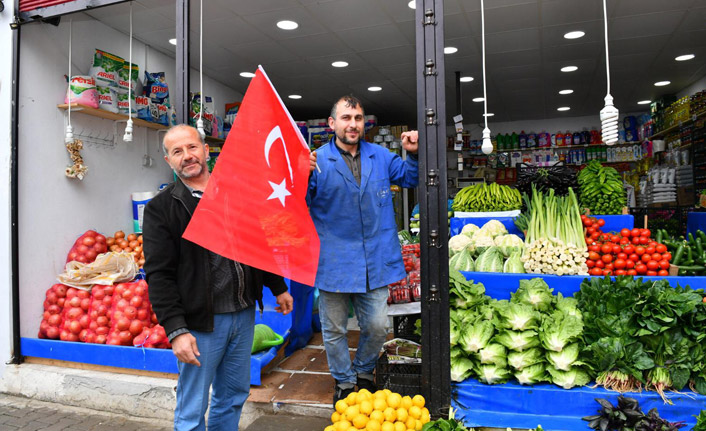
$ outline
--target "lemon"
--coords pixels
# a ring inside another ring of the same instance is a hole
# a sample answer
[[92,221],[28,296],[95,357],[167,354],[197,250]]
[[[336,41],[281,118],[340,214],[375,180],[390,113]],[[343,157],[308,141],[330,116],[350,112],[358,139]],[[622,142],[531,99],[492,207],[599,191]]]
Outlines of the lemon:
[[409,416],[413,417],[415,419],[419,419],[421,416],[421,409],[417,406],[412,406],[408,411]]
[[375,410],[377,410],[384,411],[388,406],[385,398],[376,398],[373,402],[374,411]]
[[359,414],[355,416],[352,422],[353,426],[357,429],[364,429],[366,426],[369,419],[366,415],[362,414],[359,413]]
[[425,400],[423,396],[421,395],[415,395],[412,399],[414,405],[420,408],[424,408],[425,404]]
[[413,404],[412,398],[408,396],[406,396],[402,397],[400,408],[401,407],[405,409],[409,409]]
[[382,423],[381,430],[382,431],[395,431],[394,425],[392,422],[386,421]]
[[410,429],[414,430],[416,426],[416,420],[412,417],[411,416],[407,418],[406,423],[405,423],[407,428]]
[[353,392],[346,397],[346,401],[349,406],[355,405],[356,403],[357,397],[357,393],[355,392]]
[[357,393],[356,398],[356,402],[357,404],[361,404],[364,401],[366,401],[370,399],[371,397],[370,393],[368,391],[364,391],[368,393],[365,393],[361,391]]
[[396,409],[400,407],[402,398],[400,394],[394,393],[390,393],[387,398],[387,402],[388,406],[393,408]]
[[427,415],[425,416],[430,416],[430,414],[429,410],[425,407],[423,407],[422,409],[421,407],[422,416]]
[[373,403],[369,400],[364,400],[359,404],[359,408],[360,412],[366,415],[370,415],[373,410]]
[[334,425],[330,425],[328,426],[323,430],[326,431],[336,431],[336,429]]
[[341,414],[337,411],[331,414],[331,422],[334,423],[335,423],[341,420]]
[[363,394],[367,396],[368,398],[372,396],[372,395],[369,390],[368,390],[364,388],[357,392],[360,394]]
[[388,389],[383,389],[383,392],[387,395],[385,396],[390,396],[388,395],[392,394],[392,391]]
[[358,415],[360,413],[359,410],[359,406],[357,405],[352,405],[347,408],[345,412],[345,419],[349,421],[352,421],[354,417]]
[[344,400],[340,400],[336,402],[335,407],[336,412],[343,414],[348,407],[348,406],[347,402]]
[[383,412],[379,410],[373,410],[370,414],[369,416],[371,420],[374,420],[380,423],[384,422],[385,418]]
[[336,431],[346,431],[350,429],[351,427],[351,423],[346,420],[341,420],[343,421],[339,421],[336,425]]
[[423,425],[421,421],[417,419],[415,422],[415,430],[417,431],[421,431],[423,426]]
[[386,399],[387,395],[384,391],[385,390],[377,390],[373,395],[373,396],[376,400],[378,398],[382,398]]
[[398,421],[404,422],[407,420],[408,416],[408,412],[405,408],[401,407],[396,410],[396,417]]
[[395,421],[397,417],[396,410],[391,407],[387,407],[383,412],[386,421],[393,422]]
[[365,429],[367,431],[381,431],[381,422],[371,419],[367,422]]
[[406,431],[406,425],[402,422],[397,421],[397,422],[394,423],[394,431]]

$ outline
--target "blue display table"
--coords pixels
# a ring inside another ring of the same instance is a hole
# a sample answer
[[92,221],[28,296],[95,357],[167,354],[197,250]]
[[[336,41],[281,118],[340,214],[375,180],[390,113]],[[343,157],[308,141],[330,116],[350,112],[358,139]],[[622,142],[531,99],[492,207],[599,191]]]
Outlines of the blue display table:
[[701,230],[706,232],[706,212],[689,212],[687,215],[687,233],[695,234],[697,230]]
[[498,220],[504,225],[510,234],[514,234],[524,238],[523,233],[514,225],[514,217],[498,217],[462,218],[454,217],[450,219],[450,235],[452,236],[460,234],[463,228],[467,224],[474,224],[481,227],[490,220]]
[[604,232],[620,232],[621,229],[626,228],[630,229],[634,228],[634,215],[591,215],[593,217],[605,220],[605,225],[600,229]]
[[[495,428],[534,428],[540,423],[545,430],[558,431],[588,430],[587,424],[581,417],[595,414],[600,407],[594,398],[606,398],[615,404],[619,394],[602,388],[578,387],[567,390],[551,384],[524,386],[514,383],[487,386],[471,378],[459,383],[452,383],[451,406],[459,411],[455,415],[468,427],[491,426]],[[587,276],[565,276],[464,272],[465,279],[484,284],[487,295],[497,299],[510,299],[510,293],[518,289],[520,279],[543,278],[554,291],[554,295],[561,293],[565,296],[573,296]],[[690,429],[695,423],[694,415],[706,408],[706,397],[689,391],[683,394],[667,393],[674,405],[665,404],[656,392],[647,391],[628,395],[637,399],[645,413],[656,406],[661,416],[671,421],[685,421],[688,425],[685,429]],[[668,279],[671,285],[690,286],[695,289],[706,288],[706,277],[642,277],[647,280]]]

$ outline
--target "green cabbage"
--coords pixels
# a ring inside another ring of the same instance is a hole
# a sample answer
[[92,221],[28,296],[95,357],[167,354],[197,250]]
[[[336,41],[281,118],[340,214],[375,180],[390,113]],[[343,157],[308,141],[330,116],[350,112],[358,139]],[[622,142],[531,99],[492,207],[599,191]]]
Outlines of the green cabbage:
[[472,374],[474,365],[472,361],[468,358],[464,357],[459,357],[457,358],[452,358],[450,362],[451,368],[450,372],[452,381],[461,382],[467,378]]
[[466,248],[471,242],[471,238],[465,235],[456,235],[451,237],[448,244],[449,252],[450,256],[460,252]]
[[550,351],[561,352],[564,347],[578,338],[583,332],[583,322],[581,318],[571,315],[559,310],[558,310],[544,319],[539,335],[540,340],[544,348]]
[[521,252],[524,246],[522,239],[518,236],[513,234],[503,235],[497,236],[494,240],[495,245],[499,247],[501,251],[506,258],[515,252]]
[[466,353],[474,353],[485,347],[493,336],[494,331],[494,327],[491,321],[487,320],[478,319],[475,323],[468,327],[464,328],[464,332],[460,338],[459,343]]
[[551,351],[547,351],[546,357],[551,365],[558,370],[565,371],[569,371],[572,365],[577,362],[579,354],[579,343],[573,343],[564,347],[561,352]]
[[565,389],[569,389],[575,386],[586,386],[591,380],[588,374],[578,367],[574,367],[569,371],[560,371],[551,366],[547,366],[547,370],[551,376],[551,382]]
[[494,246],[489,246],[476,260],[476,271],[481,272],[503,272],[503,258],[498,248]]
[[540,342],[536,331],[532,330],[518,332],[509,330],[505,330],[496,336],[496,341],[508,348],[509,350],[518,351],[522,351],[534,347],[539,346]]
[[533,329],[538,329],[539,325],[540,314],[530,306],[525,304],[508,303],[507,306],[498,308],[498,312],[501,318],[500,325],[505,328],[517,331],[521,331]]
[[456,254],[450,259],[449,263],[450,269],[461,271],[475,271],[475,265],[471,253],[468,248],[464,248],[461,252]]
[[524,264],[521,259],[521,251],[514,251],[510,256],[505,262],[503,268],[503,273],[525,273]]
[[502,345],[497,343],[489,343],[482,349],[478,352],[478,356],[481,364],[493,364],[503,366],[507,364],[506,356],[507,354],[506,348]]
[[552,295],[553,289],[550,289],[544,280],[540,278],[535,278],[527,280],[520,280],[518,290],[511,294],[511,302],[518,303],[522,303],[533,306],[537,310],[542,311],[546,311],[550,309],[554,299]]
[[487,384],[491,384],[502,383],[508,380],[511,376],[510,372],[506,368],[492,364],[484,364],[477,367],[477,373],[480,381]]
[[508,232],[504,225],[499,221],[494,219],[490,220],[483,225],[478,233],[485,233],[489,234],[494,238],[500,235],[504,235],[508,233]]
[[480,228],[476,225],[471,223],[463,226],[461,233],[469,237],[471,239]]
[[514,375],[518,382],[522,385],[532,385],[544,381],[548,381],[546,374],[546,369],[544,363],[538,363],[524,368],[520,371],[516,372]]
[[544,353],[542,349],[538,348],[533,348],[519,352],[510,352],[507,357],[508,364],[514,369],[519,371],[525,368],[544,361]]

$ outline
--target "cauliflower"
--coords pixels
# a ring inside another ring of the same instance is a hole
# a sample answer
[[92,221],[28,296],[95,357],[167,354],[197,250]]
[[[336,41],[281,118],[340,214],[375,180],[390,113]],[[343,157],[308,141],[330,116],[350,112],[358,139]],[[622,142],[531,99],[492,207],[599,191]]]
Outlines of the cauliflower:
[[498,237],[496,236],[507,234],[508,232],[504,225],[500,221],[493,219],[484,224],[480,231],[489,234],[493,238]]
[[522,239],[516,235],[512,234],[505,235],[501,235],[496,237],[494,241],[495,245],[499,247],[501,251],[506,258],[516,251],[521,251],[524,245]]
[[469,250],[474,254],[472,255],[477,256],[484,252],[486,249],[495,245],[492,237],[486,234],[481,234],[483,231],[479,231],[471,240],[471,244],[469,246]]
[[472,238],[476,232],[478,232],[480,228],[477,225],[473,224],[467,224],[463,226],[461,233],[462,234],[466,235],[471,238]]
[[471,242],[471,238],[463,234],[459,234],[454,236],[450,239],[448,244],[450,257],[460,252],[467,248]]

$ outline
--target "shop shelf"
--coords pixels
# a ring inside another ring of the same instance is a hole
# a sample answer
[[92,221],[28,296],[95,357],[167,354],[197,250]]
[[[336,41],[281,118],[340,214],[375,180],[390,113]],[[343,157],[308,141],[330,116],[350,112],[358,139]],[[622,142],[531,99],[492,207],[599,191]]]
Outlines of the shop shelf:
[[[580,148],[595,147],[606,147],[606,144],[584,144],[580,145],[559,146],[549,147],[538,147],[528,148],[506,149],[497,149],[496,152],[531,152],[535,151],[556,150],[568,150]],[[631,142],[618,143],[613,146],[621,146],[641,144],[641,141],[629,141]]]
[[690,120],[685,121],[656,133],[646,139],[650,140],[660,138],[673,131],[680,129],[680,128],[691,124],[701,118],[706,117],[706,112],[703,112],[693,116]]
[[[90,107],[83,105],[71,103],[71,113],[78,113],[95,117],[116,121],[127,121],[128,116]],[[133,125],[150,128],[156,130],[163,130],[168,128],[167,126],[160,124],[147,121],[133,117]],[[57,108],[64,110],[69,110],[69,104],[60,104]]]

